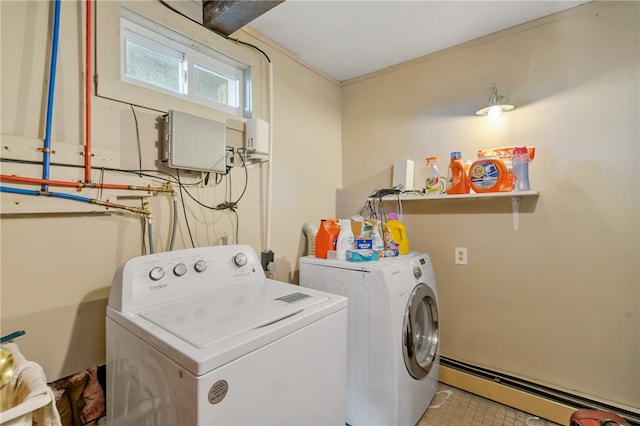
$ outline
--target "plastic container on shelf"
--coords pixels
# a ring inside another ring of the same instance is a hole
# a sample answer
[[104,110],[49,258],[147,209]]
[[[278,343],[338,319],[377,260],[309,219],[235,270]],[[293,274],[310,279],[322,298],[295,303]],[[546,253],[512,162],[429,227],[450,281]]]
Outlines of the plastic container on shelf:
[[[492,148],[484,150],[477,150],[477,158],[490,157],[497,157],[506,160],[510,161],[515,147],[511,146],[504,147]],[[533,160],[535,153],[535,147],[525,147],[529,154],[530,160]]]
[[[528,153],[529,163],[535,158],[535,147],[524,147],[504,146],[506,147],[491,148],[477,151],[478,160],[474,164],[481,160],[490,159],[494,160],[497,159],[502,161],[507,171],[505,175],[509,178],[502,178],[500,183],[495,184],[495,186],[491,186],[491,181],[481,185],[476,177],[475,180],[475,186],[482,187],[486,187],[477,191],[472,182],[470,187],[477,192],[507,192],[512,191],[517,183],[514,177],[513,162],[514,151],[519,149],[519,154],[522,154],[524,150]],[[470,181],[474,181],[473,171],[469,171]],[[481,174],[480,169],[475,169],[475,174]],[[501,167],[497,162],[495,167]]]
[[510,172],[502,159],[495,157],[483,157],[473,162],[470,168],[469,175],[470,186],[476,193],[497,192],[510,192],[513,188],[513,181]]
[[[488,157],[493,158],[495,157],[501,159],[504,163],[509,173],[512,173],[512,157],[515,146],[506,146],[504,147],[492,148],[484,150],[477,150],[477,158],[479,159]],[[532,161],[535,156],[535,147],[525,147],[529,155],[530,161]]]
[[529,167],[530,155],[527,147],[514,147],[512,156],[513,178],[513,189],[516,191],[526,191],[531,190],[529,178]]
[[444,183],[437,166],[437,162],[439,161],[439,157],[426,157],[426,164],[429,169],[428,171],[428,175],[425,181],[425,195],[438,195],[444,193]]
[[385,225],[385,249],[392,249],[397,248],[401,256],[408,253],[410,248],[405,225],[399,220],[396,213],[388,213],[388,219]]
[[450,195],[453,194],[468,194],[470,191],[469,181],[466,172],[465,166],[460,152],[452,152],[447,176],[446,193]]
[[332,250],[335,251],[338,236],[340,229],[338,222],[334,219],[322,219],[315,240],[315,256],[319,258],[327,259],[327,253]]

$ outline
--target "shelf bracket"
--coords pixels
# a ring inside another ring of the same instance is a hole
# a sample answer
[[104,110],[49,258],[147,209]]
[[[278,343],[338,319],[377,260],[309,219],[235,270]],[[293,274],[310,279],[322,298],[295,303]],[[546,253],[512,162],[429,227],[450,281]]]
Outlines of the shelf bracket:
[[513,196],[511,197],[512,205],[513,225],[514,231],[518,231],[519,227],[519,214],[520,196]]

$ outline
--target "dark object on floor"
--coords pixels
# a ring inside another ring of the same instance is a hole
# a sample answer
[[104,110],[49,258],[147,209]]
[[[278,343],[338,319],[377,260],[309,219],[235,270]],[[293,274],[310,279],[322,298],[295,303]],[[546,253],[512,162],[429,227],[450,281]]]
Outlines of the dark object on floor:
[[618,415],[613,413],[599,410],[587,409],[580,409],[572,414],[570,425],[573,426],[626,426],[630,424],[625,419]]

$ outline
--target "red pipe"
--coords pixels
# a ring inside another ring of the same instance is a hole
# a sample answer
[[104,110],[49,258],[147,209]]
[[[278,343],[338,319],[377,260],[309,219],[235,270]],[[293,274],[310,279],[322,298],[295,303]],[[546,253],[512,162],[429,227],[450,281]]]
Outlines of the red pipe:
[[92,78],[91,61],[91,43],[92,39],[91,34],[92,28],[91,23],[92,19],[91,10],[91,0],[86,0],[86,51],[85,55],[86,59],[85,76],[85,135],[84,162],[85,169],[84,172],[84,178],[87,183],[91,182],[91,159],[92,155],[91,148],[91,92],[92,86],[91,82]]
[[77,188],[75,189],[90,188],[115,189],[122,190],[138,190],[152,192],[171,192],[171,189],[167,187],[136,186],[123,184],[100,184],[92,183],[72,182],[40,179],[36,178],[30,178],[0,174],[0,181],[8,181],[29,184],[36,184],[40,185],[45,184],[52,186]]
[[[92,11],[91,0],[86,0],[86,48],[85,57],[86,61],[85,68],[85,143],[83,155],[84,157],[84,183],[80,182],[73,182],[5,175],[0,174],[0,181],[8,181],[26,184],[49,185],[53,186],[75,188],[79,190],[83,188],[96,188],[122,190],[136,190],[145,191],[153,193],[164,192],[173,192],[168,186],[159,187],[126,185],[124,184],[97,184],[91,183],[91,158],[93,154],[91,151],[91,105],[92,83],[91,51],[92,45]],[[95,203],[108,203],[96,200]],[[113,207],[124,208],[128,207],[119,207],[113,204]]]

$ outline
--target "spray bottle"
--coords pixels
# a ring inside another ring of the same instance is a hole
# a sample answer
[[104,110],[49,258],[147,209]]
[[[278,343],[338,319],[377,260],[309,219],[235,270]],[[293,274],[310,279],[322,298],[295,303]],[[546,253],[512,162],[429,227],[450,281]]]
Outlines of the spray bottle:
[[429,157],[425,159],[427,167],[429,167],[429,173],[425,181],[425,194],[430,195],[438,195],[444,192],[444,183],[442,179],[438,168],[436,163],[440,159],[437,157]]
[[336,245],[336,258],[339,260],[346,260],[346,250],[353,250],[354,246],[355,239],[351,227],[351,219],[340,219],[339,221],[340,229],[337,240]]

